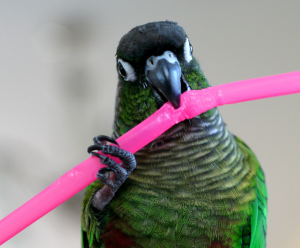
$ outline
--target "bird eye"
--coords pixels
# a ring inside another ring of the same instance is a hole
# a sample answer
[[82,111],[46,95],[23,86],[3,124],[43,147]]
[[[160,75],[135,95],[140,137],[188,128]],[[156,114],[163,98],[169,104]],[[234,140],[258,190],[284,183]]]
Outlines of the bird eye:
[[184,51],[184,56],[185,60],[189,63],[192,59],[192,55],[193,49],[192,45],[190,43],[188,38],[186,38],[183,49]]
[[119,74],[122,76],[125,81],[135,81],[137,77],[136,76],[134,69],[129,63],[122,60],[123,59],[118,59],[117,69]]
[[124,78],[125,78],[127,74],[122,64],[119,62],[118,65],[118,71],[120,75]]

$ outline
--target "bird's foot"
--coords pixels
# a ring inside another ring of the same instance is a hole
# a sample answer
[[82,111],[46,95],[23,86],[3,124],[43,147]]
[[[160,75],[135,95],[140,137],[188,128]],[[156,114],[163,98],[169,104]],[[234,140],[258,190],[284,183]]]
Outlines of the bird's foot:
[[[135,158],[133,154],[120,148],[116,146],[106,145],[107,141],[120,146],[114,139],[106,136],[100,135],[93,139],[94,141],[94,145],[88,147],[87,152],[99,158],[102,163],[108,166],[107,168],[103,168],[98,171],[97,177],[105,186],[97,192],[94,196],[93,203],[94,207],[102,209],[104,204],[106,205],[112,198],[115,193],[128,177],[133,170],[136,166],[136,162]],[[109,154],[120,159],[123,162],[119,164],[112,159],[108,157],[98,153],[94,152],[95,150],[100,151],[105,154]]]

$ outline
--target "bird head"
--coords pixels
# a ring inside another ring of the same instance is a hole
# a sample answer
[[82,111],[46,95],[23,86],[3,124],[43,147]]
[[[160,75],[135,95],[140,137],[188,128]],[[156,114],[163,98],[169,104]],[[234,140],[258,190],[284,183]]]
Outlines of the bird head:
[[134,28],[121,38],[116,53],[117,70],[119,75],[119,80],[116,107],[115,129],[119,129],[121,135],[148,117],[168,101],[176,108],[180,108],[180,95],[184,92],[193,89],[200,89],[210,87],[202,72],[198,63],[193,57],[193,48],[184,30],[177,23],[169,21],[162,21],[160,22],[154,22],[139,26]]

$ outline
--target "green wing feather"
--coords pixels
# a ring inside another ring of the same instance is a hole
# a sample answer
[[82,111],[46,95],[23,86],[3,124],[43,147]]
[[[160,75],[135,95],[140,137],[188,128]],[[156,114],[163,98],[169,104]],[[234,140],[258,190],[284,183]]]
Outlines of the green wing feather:
[[102,247],[101,233],[102,227],[106,227],[108,217],[108,213],[107,208],[100,212],[92,208],[92,200],[93,196],[98,190],[104,186],[99,180],[97,180],[91,184],[87,187],[85,196],[82,203],[82,214],[81,218],[82,230],[82,248],[98,248]]
[[254,203],[252,208],[251,225],[251,243],[250,248],[261,248],[266,247],[266,241],[267,219],[267,191],[263,172],[260,167],[257,172],[256,181],[256,193],[257,197]]
[[[267,217],[267,201],[268,195],[266,187],[265,179],[263,171],[260,166],[259,163],[254,154],[251,150],[242,140],[235,136],[235,138],[238,144],[245,156],[245,162],[249,163],[256,168],[255,185],[256,199],[253,201],[251,210],[251,218],[248,224],[251,230],[251,237],[250,248],[265,248],[266,246]],[[243,243],[242,247],[250,247]]]

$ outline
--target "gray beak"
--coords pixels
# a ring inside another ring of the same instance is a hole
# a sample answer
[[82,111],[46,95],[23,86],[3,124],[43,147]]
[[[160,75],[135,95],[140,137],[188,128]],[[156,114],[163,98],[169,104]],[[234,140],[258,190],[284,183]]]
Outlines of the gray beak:
[[173,106],[176,109],[180,107],[181,83],[181,68],[179,63],[175,55],[171,51],[166,51],[163,55],[159,56],[152,56],[147,59],[146,64],[145,72],[147,80],[150,84],[158,99],[159,95],[162,102],[166,97],[166,100],[170,102]]

